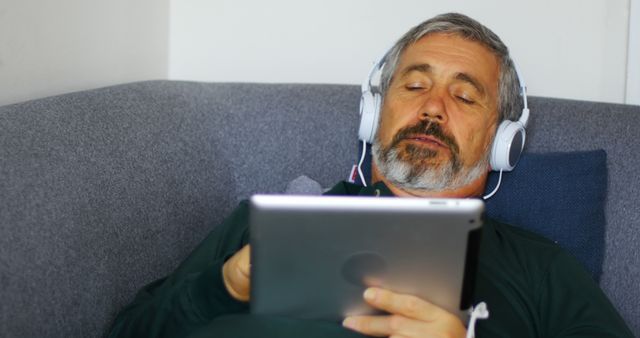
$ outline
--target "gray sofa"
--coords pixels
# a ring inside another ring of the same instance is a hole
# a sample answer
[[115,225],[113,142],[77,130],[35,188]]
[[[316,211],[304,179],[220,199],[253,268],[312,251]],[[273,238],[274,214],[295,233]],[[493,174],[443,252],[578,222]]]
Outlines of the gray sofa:
[[[91,90],[0,107],[0,337],[96,337],[104,335],[118,310],[131,300],[138,288],[170,272],[220,220],[241,200],[257,192],[280,193],[289,182],[303,173],[327,187],[346,176],[357,156],[357,135],[359,87],[342,85],[196,83],[167,81],[151,81]],[[640,335],[640,251],[637,245],[640,241],[640,152],[634,150],[640,131],[640,107],[533,97],[530,101],[532,113],[527,150],[537,152],[606,149],[609,180],[606,209],[605,255],[601,285],[636,335]]]

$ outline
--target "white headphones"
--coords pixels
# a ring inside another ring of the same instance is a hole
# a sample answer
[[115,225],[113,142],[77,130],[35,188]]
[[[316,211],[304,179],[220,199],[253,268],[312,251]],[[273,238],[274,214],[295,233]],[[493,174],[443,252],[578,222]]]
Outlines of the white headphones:
[[[529,112],[527,100],[526,85],[517,67],[514,62],[515,68],[521,90],[524,105],[522,111],[521,116],[518,121],[505,120],[498,126],[492,146],[490,157],[490,164],[493,171],[509,171],[513,170],[519,159],[524,147],[526,136],[526,128],[529,116]],[[365,142],[372,144],[374,140],[378,124],[382,101],[382,97],[379,91],[380,83],[380,75],[386,63],[386,59],[390,51],[390,49],[372,68],[361,87],[361,93],[360,111],[361,119],[359,129],[359,139]],[[375,75],[379,78],[377,85],[371,85]]]

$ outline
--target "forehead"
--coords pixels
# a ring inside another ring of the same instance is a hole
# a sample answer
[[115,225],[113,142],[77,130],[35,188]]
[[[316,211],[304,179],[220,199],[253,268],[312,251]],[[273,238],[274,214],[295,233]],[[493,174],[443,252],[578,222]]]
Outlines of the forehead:
[[406,70],[421,64],[427,64],[432,71],[437,74],[452,77],[462,73],[477,79],[495,96],[497,91],[500,68],[498,57],[488,48],[481,43],[465,39],[457,35],[452,34],[434,33],[425,36],[410,45],[401,53],[398,65],[395,70],[394,77],[401,76]]

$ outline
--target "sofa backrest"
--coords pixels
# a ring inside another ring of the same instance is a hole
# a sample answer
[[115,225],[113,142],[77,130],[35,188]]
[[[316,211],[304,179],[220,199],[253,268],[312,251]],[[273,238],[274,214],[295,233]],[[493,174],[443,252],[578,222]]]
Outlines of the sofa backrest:
[[[199,83],[167,81],[150,81],[87,91],[0,107],[0,300],[0,331],[10,336],[96,337],[104,334],[118,310],[145,284],[170,272],[238,202],[254,193],[276,193],[285,190],[286,184],[303,173],[326,187],[346,177],[357,156],[359,86],[336,85]],[[640,154],[632,150],[640,125],[640,107],[532,97],[527,150],[539,152],[602,149],[607,151],[609,178],[605,258],[601,285],[636,334],[640,334],[640,320],[634,315],[640,304],[640,252],[634,248],[639,236],[640,212],[636,198],[640,189]]]

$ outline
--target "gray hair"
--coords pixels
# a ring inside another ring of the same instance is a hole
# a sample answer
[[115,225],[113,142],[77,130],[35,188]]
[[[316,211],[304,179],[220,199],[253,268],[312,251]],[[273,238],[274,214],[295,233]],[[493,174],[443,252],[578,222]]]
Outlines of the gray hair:
[[456,35],[468,40],[480,43],[493,52],[499,60],[500,70],[498,88],[498,124],[504,120],[517,120],[520,116],[523,104],[520,96],[521,90],[516,70],[508,49],[498,36],[489,29],[475,20],[465,15],[457,13],[449,13],[439,15],[416,26],[399,39],[386,55],[381,73],[379,90],[383,99],[389,87],[398,64],[400,56],[406,48],[428,34],[441,33]]

